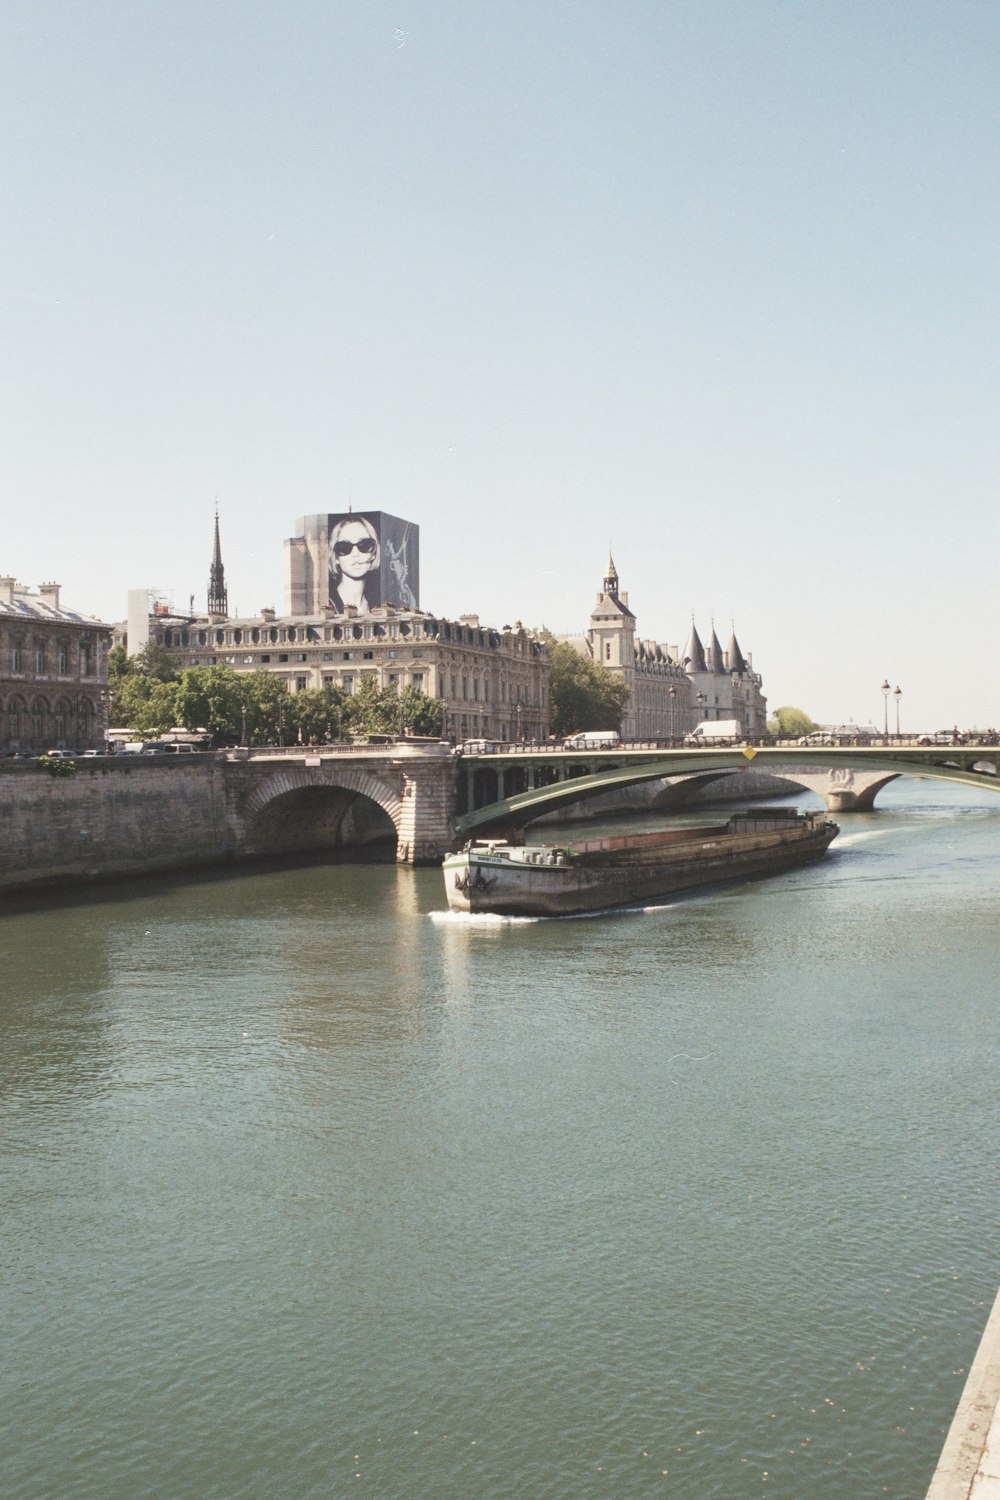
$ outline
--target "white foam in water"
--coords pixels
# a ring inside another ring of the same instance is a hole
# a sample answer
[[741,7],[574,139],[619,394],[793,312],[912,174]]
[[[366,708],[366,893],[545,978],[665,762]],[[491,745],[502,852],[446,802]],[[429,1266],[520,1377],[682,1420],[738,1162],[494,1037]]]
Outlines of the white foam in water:
[[544,918],[531,916],[510,916],[493,913],[476,913],[456,912],[449,910],[434,910],[429,913],[431,920],[438,924],[445,925],[451,924],[481,926],[513,925],[538,922]]
[[470,913],[447,910],[434,910],[429,913],[431,920],[440,925],[456,924],[461,925],[485,926],[530,924],[547,921],[583,921],[601,918],[654,914],[673,909],[673,903],[658,903],[654,905],[605,908],[588,912],[558,915],[518,916],[493,913]]

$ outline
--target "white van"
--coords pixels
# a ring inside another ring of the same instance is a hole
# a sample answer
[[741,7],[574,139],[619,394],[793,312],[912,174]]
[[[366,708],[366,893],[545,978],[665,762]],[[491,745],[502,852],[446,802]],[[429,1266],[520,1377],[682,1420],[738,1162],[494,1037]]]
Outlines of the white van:
[[575,734],[566,738],[562,741],[562,748],[569,750],[585,750],[608,749],[620,747],[621,743],[620,735],[615,731],[590,731]]
[[713,721],[704,721],[696,726],[694,730],[685,736],[684,743],[689,746],[743,743],[745,736],[740,721],[733,719],[721,719]]

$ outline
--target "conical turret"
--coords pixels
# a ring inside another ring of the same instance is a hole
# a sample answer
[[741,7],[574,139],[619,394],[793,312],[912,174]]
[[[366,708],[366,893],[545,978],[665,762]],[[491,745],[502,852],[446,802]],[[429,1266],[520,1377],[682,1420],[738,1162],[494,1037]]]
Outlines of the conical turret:
[[736,638],[734,631],[731,635],[727,651],[728,669],[730,673],[742,676],[748,674],[748,665],[742,653]]
[[686,645],[682,653],[682,663],[687,673],[707,672],[708,670],[703,646],[692,618],[691,631]]
[[707,667],[710,672],[723,675],[727,670],[721,644],[718,639],[713,623],[710,639],[706,654]]

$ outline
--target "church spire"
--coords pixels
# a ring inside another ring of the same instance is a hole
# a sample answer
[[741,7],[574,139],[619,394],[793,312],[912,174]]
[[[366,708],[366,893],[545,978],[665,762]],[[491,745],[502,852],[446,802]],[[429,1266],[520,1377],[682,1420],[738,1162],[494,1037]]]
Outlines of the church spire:
[[218,510],[216,507],[215,518],[213,559],[211,564],[208,593],[208,613],[211,615],[228,617],[228,599],[221,553]]
[[619,584],[618,574],[609,549],[609,557],[606,572],[603,581],[603,591],[609,597],[617,600]]

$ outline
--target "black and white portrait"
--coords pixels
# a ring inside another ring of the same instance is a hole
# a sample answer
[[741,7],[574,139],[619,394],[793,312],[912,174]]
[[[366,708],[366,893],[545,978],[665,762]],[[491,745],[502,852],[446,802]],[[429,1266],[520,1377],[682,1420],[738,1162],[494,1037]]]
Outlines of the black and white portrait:
[[350,606],[364,612],[381,603],[381,549],[376,528],[361,514],[349,514],[332,520],[329,536],[329,604],[341,614]]

